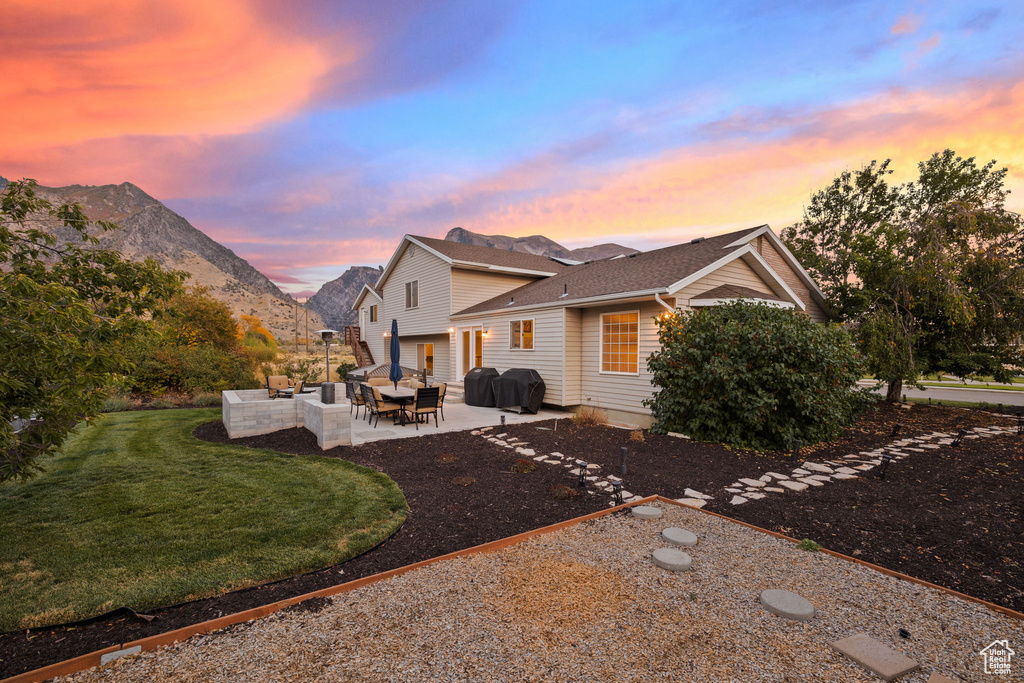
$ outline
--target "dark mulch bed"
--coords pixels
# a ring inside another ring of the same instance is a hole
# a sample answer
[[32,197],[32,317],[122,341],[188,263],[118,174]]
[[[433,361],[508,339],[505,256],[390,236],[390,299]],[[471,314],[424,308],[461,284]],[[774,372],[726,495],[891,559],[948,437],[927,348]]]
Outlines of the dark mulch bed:
[[[0,635],[0,678],[115,644],[141,638],[352,580],[606,508],[610,498],[601,493],[560,500],[552,496],[552,486],[574,483],[566,468],[543,464],[531,474],[518,474],[509,470],[519,456],[468,433],[449,433],[321,451],[308,430],[294,429],[267,435],[229,441],[234,444],[342,458],[383,471],[398,483],[410,505],[407,523],[384,545],[345,564],[270,584],[157,611],[152,622],[121,614],[76,627]],[[566,418],[558,421],[558,432],[536,427],[553,427],[554,421],[508,426],[507,432],[526,441],[540,453],[556,451],[602,465],[601,474],[618,473],[621,446],[629,447],[629,472],[624,478],[625,488],[640,495],[661,494],[678,499],[687,486],[710,494],[739,478],[794,466],[789,453],[758,454],[646,433],[642,442],[632,440],[629,431],[608,427],[578,427]],[[821,530],[848,531],[851,539],[876,539],[912,525],[921,534],[942,534],[931,527],[944,526],[956,534],[968,518],[976,528],[1003,529],[985,511],[1019,521],[1020,502],[1015,510],[994,508],[982,492],[994,482],[984,478],[961,485],[975,491],[976,498],[956,508],[939,508],[938,518],[927,517],[925,501],[904,497],[881,506],[866,503],[860,509],[866,520],[854,526],[849,510],[832,503],[813,503],[820,497],[858,489],[844,482],[802,494],[813,508],[801,511],[793,495],[772,504],[768,499],[720,511],[746,520],[748,515],[768,514],[777,503],[780,517],[748,520],[801,537],[808,536],[831,548],[852,553],[856,546],[843,546]],[[804,451],[803,455],[821,460],[889,442],[894,423],[905,423],[904,435],[999,422],[988,414],[918,405],[910,411],[885,406],[864,416],[837,441]],[[1022,585],[1020,546],[1009,543],[1001,556],[995,534],[983,553],[957,563],[938,552],[942,571],[978,574],[977,566],[989,567],[994,583],[982,578],[977,585],[944,583],[922,553],[920,565],[901,565],[863,552],[859,557],[1011,606],[1009,589],[994,595],[992,585]],[[957,477],[971,477],[971,470],[937,468],[935,481],[921,477],[922,497],[930,487],[956,500]],[[214,421],[196,429],[198,438],[228,443],[223,425]],[[916,458],[898,462],[884,489],[854,481],[868,492],[893,490],[897,470],[905,474]],[[1014,476],[998,482],[1021,489],[1019,456]],[[988,439],[970,443],[961,453],[984,452]],[[301,609],[321,609],[320,602]]]
[[1020,527],[1024,509],[1024,437],[1014,435],[963,441],[962,447],[919,453],[891,465],[883,481],[873,475],[860,479],[834,482],[793,495],[773,496],[738,506],[716,501],[709,509],[758,526],[797,538],[811,538],[821,546],[1019,611],[1024,612],[1024,536]]
[[556,499],[550,490],[557,485],[575,483],[564,468],[545,466],[524,475],[509,471],[520,457],[467,432],[424,436],[416,439],[377,442],[356,447],[340,447],[324,452],[317,446],[315,436],[306,429],[286,430],[267,435],[229,441],[221,422],[210,422],[195,429],[196,436],[204,440],[272,449],[287,453],[323,455],[340,458],[383,471],[396,481],[406,497],[410,510],[406,523],[393,537],[374,550],[341,565],[267,585],[148,613],[157,617],[151,622],[123,614],[75,627],[0,634],[0,679],[119,643],[138,639],[360,578],[607,508],[608,496],[582,494],[567,500]]
[[889,405],[883,405],[866,413],[837,440],[803,449],[795,461],[791,453],[756,453],[709,443],[696,443],[665,435],[643,433],[643,441],[634,440],[628,430],[606,426],[577,426],[569,419],[553,420],[507,426],[505,432],[526,441],[541,454],[554,451],[600,465],[602,474],[618,474],[620,470],[621,448],[627,446],[627,474],[622,477],[624,489],[642,496],[657,494],[672,498],[682,498],[687,487],[709,495],[742,477],[757,477],[768,471],[787,472],[805,459],[823,460],[877,447],[894,441],[891,435],[896,424],[902,424],[901,436],[955,430],[961,427],[986,426],[1007,421],[982,412],[925,406],[916,406],[909,410]]

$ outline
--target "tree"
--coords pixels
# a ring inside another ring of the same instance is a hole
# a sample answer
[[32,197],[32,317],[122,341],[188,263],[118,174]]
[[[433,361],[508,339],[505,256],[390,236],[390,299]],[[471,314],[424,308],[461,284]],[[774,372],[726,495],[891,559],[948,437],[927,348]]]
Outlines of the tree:
[[[159,314],[161,302],[179,289],[185,274],[167,271],[154,261],[130,262],[114,251],[95,248],[97,241],[90,231],[116,229],[113,223],[89,220],[77,204],[55,206],[36,195],[34,180],[9,183],[0,198],[0,349],[0,481],[16,478],[25,479],[40,469],[39,458],[58,449],[77,423],[98,415],[108,387],[132,368],[126,348],[150,328],[149,316]],[[59,241],[52,232],[62,228],[75,236],[71,240]]]
[[657,432],[677,431],[698,439],[768,450],[790,448],[798,441],[808,444],[835,437],[869,399],[853,388],[861,370],[849,333],[837,325],[819,325],[802,313],[741,301],[658,318],[660,350],[651,355],[647,364],[660,391],[644,404],[652,408]]
[[834,313],[853,329],[870,373],[888,383],[887,400],[899,401],[904,381],[917,386],[920,373],[947,372],[963,377],[974,374],[993,375],[997,381],[1009,382],[1013,368],[1024,364],[1019,334],[1024,327],[1024,236],[1021,216],[1005,209],[1007,169],[995,169],[995,160],[979,167],[973,158],[963,159],[948,149],[918,164],[918,179],[893,187],[887,182],[890,160],[840,174],[829,186],[813,195],[802,221],[783,231],[783,240],[820,285]]

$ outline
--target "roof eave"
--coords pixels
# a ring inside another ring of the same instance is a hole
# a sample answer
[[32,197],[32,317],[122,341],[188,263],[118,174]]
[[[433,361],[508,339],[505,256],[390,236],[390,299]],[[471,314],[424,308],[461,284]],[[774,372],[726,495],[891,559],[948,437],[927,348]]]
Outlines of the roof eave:
[[601,295],[576,299],[571,299],[525,305],[501,307],[468,313],[460,312],[453,314],[450,318],[465,318],[507,312],[514,312],[534,310],[549,308],[563,308],[575,306],[599,304],[604,301],[615,302],[623,299],[652,297],[656,294],[665,294],[667,290],[663,288],[652,289]]

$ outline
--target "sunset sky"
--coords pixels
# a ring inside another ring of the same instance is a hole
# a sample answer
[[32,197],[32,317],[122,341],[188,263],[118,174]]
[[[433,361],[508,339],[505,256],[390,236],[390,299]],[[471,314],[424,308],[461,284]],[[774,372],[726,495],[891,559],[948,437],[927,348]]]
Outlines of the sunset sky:
[[140,0],[5,1],[0,24],[0,176],[34,178],[44,185],[135,183],[264,272],[287,291],[304,297],[351,266],[383,264],[405,232],[442,237],[451,227],[513,235],[543,234],[572,247],[610,241],[647,249],[763,223],[780,229],[798,219],[810,195],[846,168],[892,157],[899,181],[910,178],[917,162],[945,148],[1010,167],[1011,209],[1024,210],[1024,5],[1011,2],[587,2],[450,2],[223,0],[144,2]]

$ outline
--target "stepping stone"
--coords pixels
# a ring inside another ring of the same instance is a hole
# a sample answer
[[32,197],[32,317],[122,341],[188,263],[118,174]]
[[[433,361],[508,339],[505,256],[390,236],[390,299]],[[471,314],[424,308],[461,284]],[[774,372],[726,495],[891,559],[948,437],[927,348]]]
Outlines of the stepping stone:
[[848,467],[840,467],[836,469],[836,473],[849,474],[856,474],[856,471]]
[[481,433],[481,431],[477,430],[473,430],[472,432],[471,430],[471,435],[480,435]]
[[941,447],[935,444],[923,444],[922,447],[928,449],[938,449]]
[[925,452],[925,449],[921,448],[910,447],[906,447],[906,450],[917,452]]
[[488,441],[493,443],[498,441],[498,439],[494,437],[487,437],[487,439]]
[[741,494],[747,498],[755,500],[764,498],[765,494],[756,491],[752,492]]
[[808,621],[814,617],[815,611],[813,605],[803,597],[789,591],[777,589],[764,590],[760,595],[760,602],[765,609],[774,614],[789,619],[799,621]]
[[915,661],[864,634],[859,634],[830,643],[830,646],[870,671],[887,681],[891,681],[898,677],[918,669],[920,665]]
[[652,553],[652,560],[655,565],[667,570],[675,572],[688,571],[692,563],[690,556],[686,553],[672,548],[659,548]]
[[495,436],[500,439],[506,437],[507,435],[507,433],[502,433],[500,434],[496,434]]
[[597,480],[599,478],[596,476],[588,476],[584,478],[586,479],[584,480],[593,482]]
[[823,482],[827,482],[831,480],[832,476],[820,475],[811,475],[806,478],[817,480]]
[[546,455],[541,455],[539,456],[535,456],[533,459],[536,461],[554,462],[556,463],[560,461],[555,460],[548,460]]
[[684,495],[689,498],[695,498],[707,500],[711,499],[712,497],[695,490],[688,488],[684,489]]
[[675,500],[678,502],[685,505],[696,508],[701,508],[708,504],[706,500],[694,498],[681,498]]
[[809,470],[813,472],[817,472],[825,474],[831,474],[834,472],[833,468],[828,466],[810,462],[805,462],[802,466],[804,470]]
[[671,527],[663,530],[661,535],[663,540],[674,545],[689,546],[695,546],[698,542],[697,536],[693,533],[684,529],[676,527]]
[[537,452],[533,449],[516,447],[516,452],[527,457],[534,456]]
[[759,480],[765,483],[770,483],[772,480],[772,478],[766,474],[760,477],[759,476]]
[[561,464],[561,461],[553,459],[547,459],[543,461],[548,464]]
[[600,469],[600,465],[594,464],[588,464],[586,468],[586,469],[591,470]]
[[799,468],[792,470],[793,475],[805,476],[809,475],[810,473],[811,472],[806,470]]
[[936,673],[932,673],[930,677],[927,679],[926,683],[959,683],[943,675]]
[[743,489],[729,488],[725,488],[725,490],[731,493],[738,494],[743,492]]
[[748,502],[747,498],[738,495],[731,498],[730,504],[735,505],[742,504]]
[[565,456],[561,453],[559,452],[553,452],[549,455],[560,458],[564,457]]
[[855,474],[838,473],[834,475],[833,474],[833,478],[839,480],[858,478]]
[[[623,490],[622,493],[623,499],[626,500],[635,498],[638,499],[642,497],[637,496],[628,491]],[[657,516],[659,519],[661,516],[661,511],[656,508],[650,508],[657,510],[659,514]],[[643,508],[647,508],[650,506],[642,506]],[[638,515],[634,512],[634,516],[640,516]]]
[[488,427],[483,427],[478,431],[483,432],[484,432],[492,430],[494,428],[491,426],[486,426]]
[[786,489],[775,487],[766,487],[762,490],[768,492],[784,493]]
[[808,488],[807,484],[795,481],[780,481],[781,486],[788,488],[795,491],[800,491],[804,490]]
[[771,477],[777,480],[786,480],[790,478],[788,475],[772,472],[766,472],[766,475]]
[[856,470],[866,471],[874,468],[874,465],[866,464],[862,465],[860,465],[855,467]]
[[824,484],[817,480],[809,478],[802,478],[797,481],[799,481],[812,486],[824,486]]
[[759,488],[765,486],[765,482],[759,480],[744,478],[739,480],[739,482],[749,487],[754,487]]

